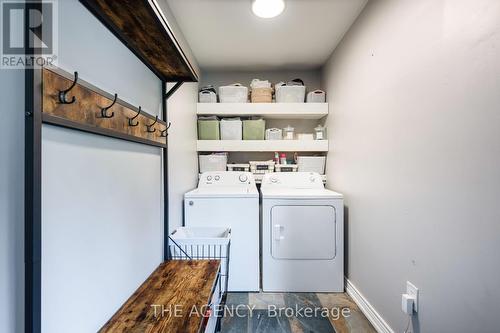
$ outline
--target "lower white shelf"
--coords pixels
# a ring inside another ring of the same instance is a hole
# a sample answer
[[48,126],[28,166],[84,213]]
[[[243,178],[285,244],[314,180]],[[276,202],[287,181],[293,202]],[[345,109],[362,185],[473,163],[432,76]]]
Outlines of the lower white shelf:
[[197,151],[202,152],[276,152],[328,152],[329,148],[328,140],[197,140]]

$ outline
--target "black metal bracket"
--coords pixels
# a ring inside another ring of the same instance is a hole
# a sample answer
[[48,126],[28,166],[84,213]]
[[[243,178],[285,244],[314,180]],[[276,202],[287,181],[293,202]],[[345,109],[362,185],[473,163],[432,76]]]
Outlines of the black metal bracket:
[[73,82],[69,88],[65,90],[59,91],[59,102],[63,104],[71,104],[75,103],[76,99],[75,95],[74,97],[73,95],[71,100],[68,100],[67,98],[67,94],[76,86],[78,79],[78,72],[75,71],[74,74],[74,78]]
[[114,112],[110,112],[112,113],[109,115],[107,113],[108,110],[116,103],[118,95],[115,92],[114,98],[112,102],[109,106],[102,108],[101,109],[101,117],[104,118],[112,118],[114,116]]
[[168,91],[167,91],[165,95],[165,99],[167,100],[181,87],[184,82],[183,81],[179,81]]
[[146,125],[147,131],[147,132],[152,133],[154,133],[156,130],[156,128],[151,129],[158,121],[158,116],[156,116],[154,122],[152,124]]
[[137,114],[133,117],[132,118],[128,118],[128,125],[132,127],[138,126],[139,124],[139,123],[137,120],[134,124],[133,120],[137,118],[141,113],[141,106],[139,106]]

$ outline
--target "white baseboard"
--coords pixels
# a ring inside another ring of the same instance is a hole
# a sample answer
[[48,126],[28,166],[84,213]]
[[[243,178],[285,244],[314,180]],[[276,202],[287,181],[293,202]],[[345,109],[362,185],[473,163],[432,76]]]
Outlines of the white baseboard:
[[347,293],[354,301],[373,326],[378,333],[395,333],[392,329],[385,321],[375,309],[364,297],[357,289],[352,283],[352,282],[345,278],[345,288]]

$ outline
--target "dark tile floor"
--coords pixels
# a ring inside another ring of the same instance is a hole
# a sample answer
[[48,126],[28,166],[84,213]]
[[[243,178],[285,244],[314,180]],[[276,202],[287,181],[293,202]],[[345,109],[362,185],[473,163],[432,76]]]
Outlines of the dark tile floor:
[[342,333],[375,333],[376,331],[349,296],[344,293],[229,293],[227,297],[225,315],[222,321],[221,333],[243,333],[247,332],[258,333],[327,333],[331,332]]

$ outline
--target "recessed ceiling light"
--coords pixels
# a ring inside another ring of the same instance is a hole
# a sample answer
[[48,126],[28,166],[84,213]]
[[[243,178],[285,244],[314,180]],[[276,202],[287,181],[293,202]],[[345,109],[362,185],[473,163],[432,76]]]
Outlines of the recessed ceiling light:
[[255,15],[262,18],[272,18],[277,16],[281,14],[285,8],[285,4],[284,0],[253,0],[252,6],[252,10]]

